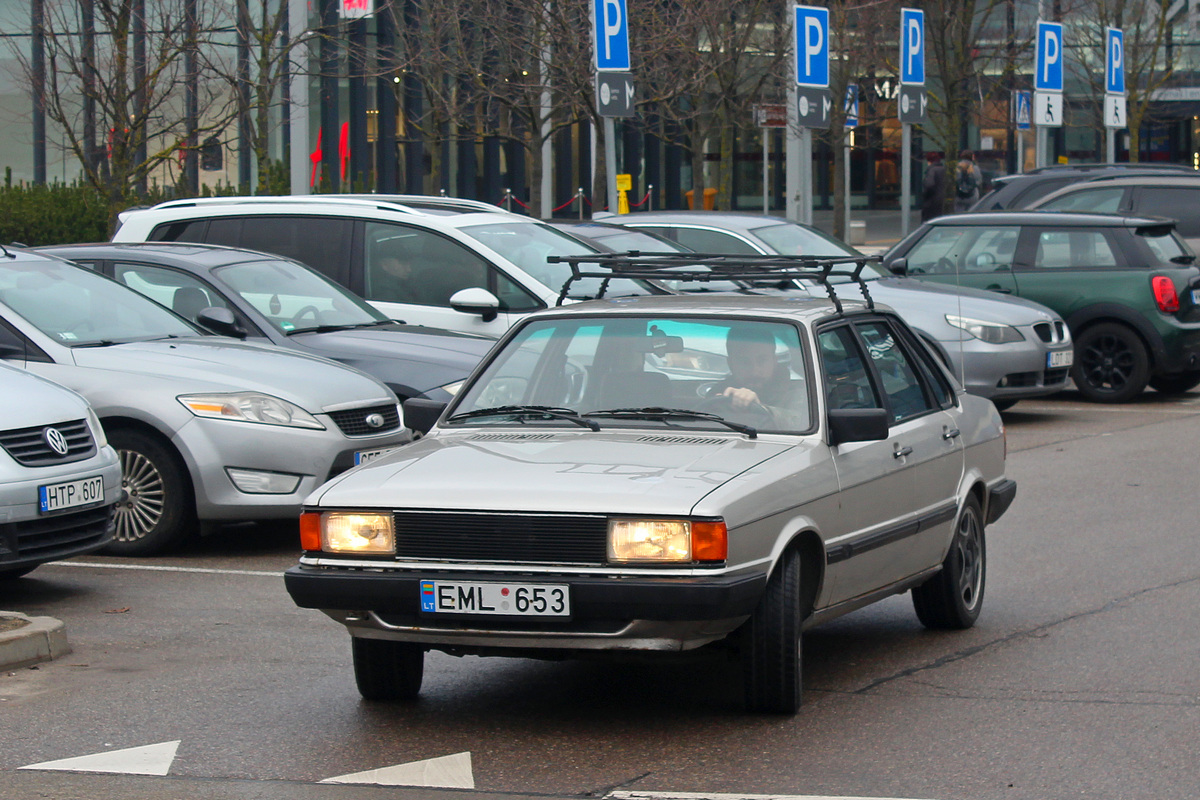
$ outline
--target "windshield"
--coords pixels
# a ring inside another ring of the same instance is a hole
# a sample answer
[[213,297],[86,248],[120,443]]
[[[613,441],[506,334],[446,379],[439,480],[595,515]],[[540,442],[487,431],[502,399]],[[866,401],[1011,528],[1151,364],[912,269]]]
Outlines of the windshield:
[[[599,252],[597,249],[547,225],[530,222],[510,222],[464,226],[460,230],[498,253],[550,289],[558,292],[571,275],[570,265],[563,263],[546,263],[547,256],[573,256]],[[610,281],[605,296],[652,294],[647,288],[635,281],[621,279]],[[601,279],[583,279],[572,284],[568,297],[575,299],[586,299],[595,297],[600,289]],[[585,271],[595,267],[583,264]]]
[[[513,424],[545,426],[571,426],[560,414],[581,414],[605,428],[634,425],[729,430],[720,420],[768,431],[797,433],[811,430],[808,367],[802,353],[798,328],[787,323],[690,316],[549,319],[528,322],[463,394],[448,420],[452,424]],[[560,416],[529,414],[531,407],[555,410]],[[674,415],[647,413],[648,409],[673,409]],[[487,409],[508,409],[489,417]]]
[[280,332],[289,333],[327,326],[359,326],[387,322],[388,318],[360,299],[311,270],[291,261],[265,260],[226,266],[213,271],[216,276],[264,316],[268,322]]
[[[780,223],[752,229],[751,233],[769,245],[773,252],[783,255],[798,255],[824,257],[845,255],[856,256],[860,255],[857,251],[833,237],[818,230],[791,223]],[[875,264],[866,264],[861,274],[864,279],[876,279],[889,276]],[[834,278],[833,283],[848,280]]]
[[200,331],[176,315],[132,289],[90,270],[54,260],[35,260],[0,263],[0,300],[43,333],[66,346],[92,345],[200,335]]

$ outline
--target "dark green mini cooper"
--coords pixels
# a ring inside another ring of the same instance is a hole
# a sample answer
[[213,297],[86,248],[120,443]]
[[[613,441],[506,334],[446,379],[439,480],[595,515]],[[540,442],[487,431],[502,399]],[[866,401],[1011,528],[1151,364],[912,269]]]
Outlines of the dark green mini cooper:
[[1191,250],[1176,234],[1174,221],[1156,217],[1044,212],[994,212],[946,216],[929,221],[886,253],[883,264],[894,272],[925,280],[984,289],[1031,299],[1059,313],[1070,326],[1076,349],[1071,376],[1080,393],[1091,401],[1115,403],[1128,402],[1148,386],[1165,393],[1184,392],[1200,384],[1200,273]]

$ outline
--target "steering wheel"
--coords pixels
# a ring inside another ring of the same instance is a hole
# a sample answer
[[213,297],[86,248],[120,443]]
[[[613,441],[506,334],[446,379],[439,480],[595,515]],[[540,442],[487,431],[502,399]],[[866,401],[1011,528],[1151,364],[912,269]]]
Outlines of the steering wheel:
[[956,269],[956,265],[950,258],[942,257],[936,263],[933,271],[937,273],[953,273]]
[[774,413],[770,408],[760,403],[755,403],[749,406],[741,408],[735,408],[731,397],[721,394],[712,393],[712,388],[702,404],[702,409],[716,414],[731,421],[744,423],[756,428],[775,428],[779,427]]
[[293,316],[293,322],[298,323],[306,315],[311,315],[314,323],[319,323],[320,310],[315,306],[310,304],[303,307]]

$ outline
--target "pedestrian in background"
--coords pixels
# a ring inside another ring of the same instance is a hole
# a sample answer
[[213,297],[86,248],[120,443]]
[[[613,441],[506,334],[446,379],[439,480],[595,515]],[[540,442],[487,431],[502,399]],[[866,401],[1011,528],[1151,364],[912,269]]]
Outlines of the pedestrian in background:
[[921,209],[921,222],[932,219],[944,213],[946,189],[946,169],[940,154],[933,152],[926,154],[927,166],[923,180],[923,189]]
[[955,183],[955,201],[954,208],[956,213],[967,211],[980,197],[979,190],[982,182],[979,170],[975,162],[973,153],[970,149],[961,151],[956,170]]

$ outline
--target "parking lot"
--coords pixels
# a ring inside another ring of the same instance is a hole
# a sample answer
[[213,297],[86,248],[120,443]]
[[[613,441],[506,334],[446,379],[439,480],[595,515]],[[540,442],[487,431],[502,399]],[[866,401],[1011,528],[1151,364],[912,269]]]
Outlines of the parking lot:
[[[1200,781],[1196,743],[1200,625],[1187,611],[1200,601],[1200,558],[1193,543],[1194,443],[1200,434],[1200,394],[1166,402],[1152,392],[1123,407],[1087,404],[1068,393],[1007,411],[1009,474],[1020,484],[1016,503],[990,531],[987,604],[976,628],[961,633],[922,631],[907,597],[897,597],[812,631],[805,637],[805,705],[794,719],[743,714],[736,664],[709,658],[681,664],[558,662],[429,656],[424,693],[414,706],[364,704],[353,687],[346,633],[316,612],[296,609],[283,590],[281,572],[296,559],[290,530],[229,529],[176,556],[144,560],[91,556],[42,567],[7,590],[6,608],[65,620],[74,652],[60,660],[0,677],[0,734],[9,745],[0,759],[0,793],[7,797],[425,797],[432,791],[317,784],[331,778],[381,769],[353,783],[456,786],[475,797],[505,792],[522,796],[800,795],[922,798],[1190,798]],[[163,778],[94,774],[103,761],[61,765],[80,772],[23,767],[150,746],[142,755]]]

